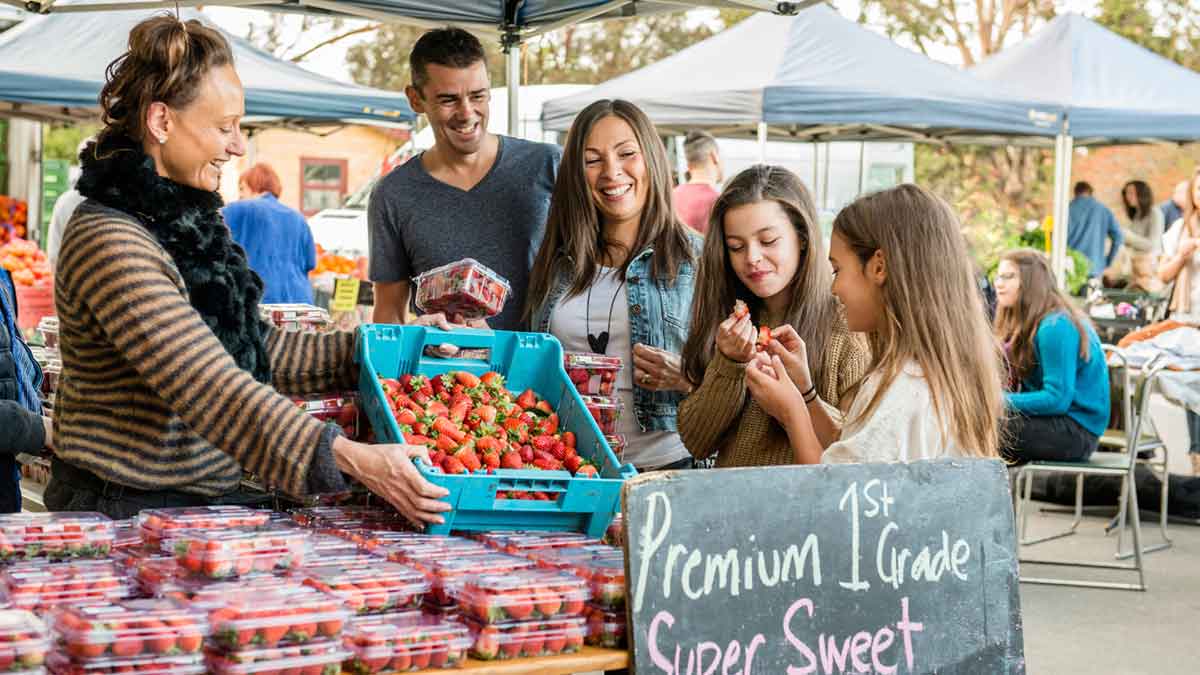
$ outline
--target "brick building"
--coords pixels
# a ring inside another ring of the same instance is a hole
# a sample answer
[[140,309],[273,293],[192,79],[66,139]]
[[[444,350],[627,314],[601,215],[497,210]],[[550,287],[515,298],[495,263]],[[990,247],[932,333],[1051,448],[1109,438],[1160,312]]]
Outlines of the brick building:
[[1200,144],[1178,145],[1150,145],[1121,146],[1078,150],[1072,162],[1072,183],[1083,180],[1094,186],[1096,197],[1110,207],[1123,223],[1126,219],[1120,193],[1123,186],[1129,180],[1140,179],[1146,181],[1153,191],[1155,203],[1161,203],[1170,198],[1175,185],[1182,180],[1188,179],[1200,165]]

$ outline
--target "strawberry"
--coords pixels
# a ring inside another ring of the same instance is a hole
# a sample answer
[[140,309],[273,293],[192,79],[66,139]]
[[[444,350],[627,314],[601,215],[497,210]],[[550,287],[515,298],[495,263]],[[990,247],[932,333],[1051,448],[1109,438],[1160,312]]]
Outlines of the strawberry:
[[503,387],[505,383],[505,378],[498,373],[493,371],[489,371],[480,377],[481,382],[488,387],[497,388]]
[[453,454],[453,458],[458,459],[467,470],[472,472],[482,468],[482,462],[472,447],[465,446]]
[[528,445],[524,445],[521,447],[520,454],[523,462],[527,463],[531,463],[534,459],[534,451],[532,447]]
[[501,468],[501,455],[497,452],[493,451],[482,454],[481,458],[483,465],[490,469],[494,469]]
[[565,445],[570,448],[576,447],[576,437],[574,433],[575,432],[567,431],[562,434],[562,440]]
[[576,474],[582,464],[582,460],[577,454],[564,459],[564,468],[572,474]]
[[519,453],[510,451],[505,453],[501,457],[501,468],[515,469],[519,469],[523,468],[523,463]]
[[477,439],[475,442],[476,449],[481,452],[498,452],[502,450],[506,447],[499,439],[492,437],[485,436]]
[[510,439],[524,443],[528,440],[528,425],[517,418],[510,417],[505,420],[502,426],[508,434]]
[[404,439],[407,444],[414,445],[430,445],[433,443],[432,439],[420,434],[414,433],[404,433]]
[[466,438],[466,434],[458,428],[456,424],[446,417],[438,417],[432,425],[432,429],[442,436],[448,436],[457,444],[461,444]]
[[449,418],[457,424],[462,424],[471,408],[472,404],[470,397],[464,397],[453,400],[449,412]]
[[559,419],[556,413],[551,412],[546,419],[541,425],[541,433],[545,435],[553,435],[557,433],[559,426]]
[[448,453],[452,453],[459,448],[459,443],[456,443],[452,437],[448,435],[440,435],[436,440],[436,450]]
[[476,638],[472,651],[474,657],[483,660],[492,660],[496,658],[500,649],[499,634],[498,629],[493,626],[484,626],[480,631]]
[[579,467],[579,468],[575,474],[578,477],[583,477],[592,478],[598,476],[598,471],[594,465],[587,464]]
[[504,609],[513,620],[519,621],[528,619],[532,616],[534,609],[533,603],[529,597],[527,591],[521,590],[517,590],[504,598],[505,602]]
[[445,452],[438,450],[434,450],[430,455],[430,460],[433,465],[440,465],[446,456],[447,456]]
[[494,406],[488,405],[480,405],[475,408],[474,413],[479,416],[483,423],[490,424],[495,422],[498,412]]
[[739,320],[743,317],[748,316],[750,312],[748,305],[740,299],[736,299],[733,312],[734,320]]
[[537,458],[533,461],[533,465],[538,468],[545,470],[561,470],[561,463],[556,460],[543,458]]
[[427,415],[435,417],[449,417],[449,408],[442,401],[434,401],[427,404],[425,410]]
[[756,342],[756,349],[759,351],[764,351],[770,343],[771,337],[770,329],[766,326],[759,326],[758,335]]
[[567,453],[567,448],[565,444],[560,441],[556,441],[550,451],[555,458],[561,460],[565,458]]
[[553,449],[556,442],[556,439],[551,436],[542,435],[533,438],[531,441],[533,447],[536,451],[540,451],[550,453]]
[[415,413],[407,408],[399,409],[395,414],[395,418],[398,424],[411,426],[417,422],[417,417]]
[[531,389],[527,389],[516,399],[516,403],[521,409],[526,410],[534,408],[537,402],[535,393]]
[[463,371],[459,371],[454,374],[457,382],[466,388],[471,389],[478,387],[481,382],[480,378],[468,372]]
[[547,415],[553,414],[553,409],[549,402],[544,400],[538,400],[534,406],[534,410],[543,413]]
[[443,461],[442,468],[445,473],[453,475],[456,474],[463,474],[467,473],[467,470],[462,462],[456,456],[448,456]]

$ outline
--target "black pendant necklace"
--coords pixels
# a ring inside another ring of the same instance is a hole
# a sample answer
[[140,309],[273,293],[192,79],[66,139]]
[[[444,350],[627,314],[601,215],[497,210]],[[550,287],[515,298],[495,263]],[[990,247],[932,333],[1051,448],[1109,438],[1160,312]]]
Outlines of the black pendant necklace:
[[587,331],[587,339],[589,346],[594,353],[601,354],[606,354],[610,336],[611,325],[612,317],[616,299],[620,294],[625,282],[622,280],[613,295],[610,305],[606,329],[597,335],[591,333],[590,328],[590,301],[592,286],[588,287],[586,302],[585,327]]

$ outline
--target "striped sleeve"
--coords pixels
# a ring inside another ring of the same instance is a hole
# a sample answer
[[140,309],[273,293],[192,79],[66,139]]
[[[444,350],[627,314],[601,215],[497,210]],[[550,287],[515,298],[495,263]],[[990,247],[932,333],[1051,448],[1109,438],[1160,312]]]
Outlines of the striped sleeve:
[[282,331],[269,324],[266,329],[268,351],[271,363],[273,385],[279,392],[290,395],[299,395],[351,390],[356,388],[358,370],[354,363],[354,351],[356,343],[356,333],[342,331],[320,334],[311,334]]
[[299,411],[289,400],[254,380],[250,374],[241,370],[179,289],[170,273],[170,261],[148,233],[132,225],[115,219],[93,229],[88,240],[75,247],[72,257],[69,292],[93,313],[102,331],[153,393],[162,399],[196,434],[237,460],[242,467],[296,495],[304,494],[308,469],[321,442],[325,425]]

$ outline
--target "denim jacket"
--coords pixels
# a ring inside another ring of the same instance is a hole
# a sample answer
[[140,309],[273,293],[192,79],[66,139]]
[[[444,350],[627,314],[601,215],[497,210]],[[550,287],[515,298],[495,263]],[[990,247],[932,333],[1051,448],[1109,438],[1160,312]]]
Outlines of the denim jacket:
[[[673,284],[656,281],[652,271],[653,249],[647,247],[629,263],[626,281],[631,338],[632,344],[644,344],[680,355],[688,335],[696,270],[694,263],[683,263]],[[683,397],[681,392],[651,392],[634,384],[635,415],[641,431],[677,431],[676,420],[678,406]],[[551,315],[569,288],[569,267],[575,264],[573,258],[562,256],[549,295],[533,316],[533,331],[549,333]],[[703,238],[689,232],[694,256],[699,259]]]

